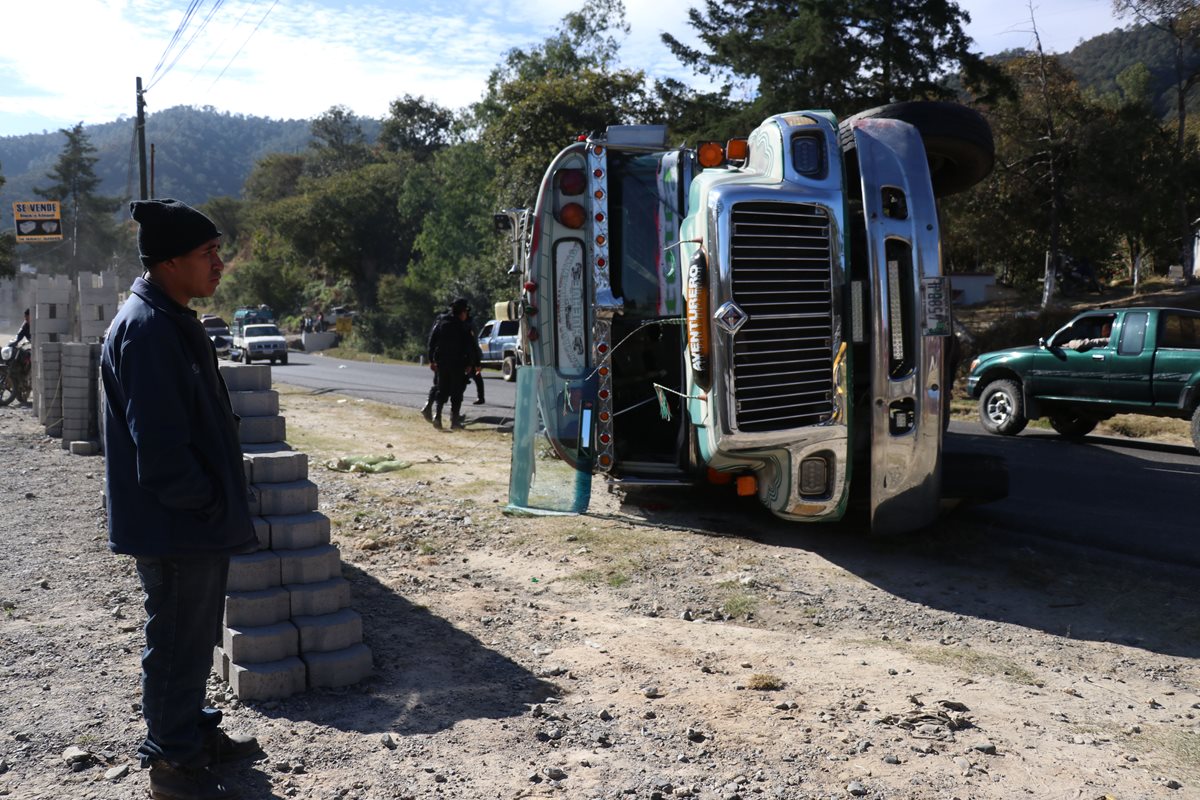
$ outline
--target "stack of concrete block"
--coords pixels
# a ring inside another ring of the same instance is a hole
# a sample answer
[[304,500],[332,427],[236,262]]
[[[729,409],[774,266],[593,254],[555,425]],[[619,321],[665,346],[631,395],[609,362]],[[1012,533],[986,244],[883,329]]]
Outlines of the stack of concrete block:
[[72,285],[70,279],[64,276],[39,275],[34,290],[34,304],[31,316],[31,335],[34,348],[45,342],[59,342],[69,340],[72,327],[71,323]]
[[104,334],[116,313],[118,305],[118,294],[116,273],[110,271],[97,274],[86,272],[79,273],[77,281],[78,291],[78,338],[83,341],[98,341]]
[[61,397],[62,419],[61,427],[62,447],[75,454],[90,455],[98,451],[98,382],[101,345],[97,343],[68,342],[61,344]]
[[47,435],[60,436],[62,432],[63,414],[61,368],[62,343],[54,342],[42,342],[35,347],[33,359],[33,406],[39,424],[43,425]]
[[[45,372],[54,383],[41,383],[39,377],[42,373],[39,363],[43,344],[55,345],[70,340],[71,322],[71,301],[72,289],[70,280],[64,276],[38,275],[34,287],[34,300],[31,310],[31,343],[34,362],[34,376],[33,409],[41,424],[57,428],[47,420],[61,421],[61,388],[58,384],[59,372],[57,361],[60,351],[52,347],[47,352],[49,357],[56,359],[55,363]],[[53,407],[42,409],[42,399],[49,399]]]
[[318,489],[308,478],[308,456],[290,449],[284,440],[285,427],[276,392],[272,391],[269,365],[221,365],[235,411],[240,416],[246,473],[256,495],[252,507],[260,550],[232,558],[227,592],[223,641],[214,652],[214,670],[229,682],[239,699],[278,699],[315,687],[335,687],[356,683],[372,672],[370,649],[362,641],[362,618],[350,608],[350,586],[341,575],[340,553],[330,542],[330,521],[318,511]]

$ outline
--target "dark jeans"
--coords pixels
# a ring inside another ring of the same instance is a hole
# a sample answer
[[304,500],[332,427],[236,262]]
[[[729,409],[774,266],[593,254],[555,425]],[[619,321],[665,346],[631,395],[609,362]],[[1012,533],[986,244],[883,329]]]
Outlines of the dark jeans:
[[144,765],[159,759],[183,766],[202,766],[208,763],[204,742],[220,723],[221,712],[204,706],[206,685],[213,661],[213,647],[220,642],[229,557],[198,557],[194,558],[136,558],[136,565],[145,595],[145,606],[148,618],[145,628],[146,644],[142,657],[143,715],[149,732],[138,752]]
[[452,412],[455,416],[459,415],[467,380],[464,365],[458,364],[443,365],[439,364],[437,372],[437,392],[436,401],[439,412],[446,402],[450,401]]

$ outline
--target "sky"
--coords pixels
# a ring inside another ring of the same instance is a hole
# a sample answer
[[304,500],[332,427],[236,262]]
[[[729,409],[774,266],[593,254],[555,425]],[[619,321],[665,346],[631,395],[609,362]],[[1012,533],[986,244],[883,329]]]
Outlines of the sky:
[[[580,0],[365,0],[55,0],[51,3],[7,2],[3,11],[4,36],[0,38],[0,136],[35,133],[135,116],[135,78],[142,77],[148,113],[182,104],[277,119],[311,119],[335,105],[344,105],[361,117],[386,117],[390,101],[406,94],[421,95],[451,109],[465,107],[481,98],[488,74],[510,48],[536,45],[553,32],[564,14],[580,7]],[[658,37],[666,30],[685,42],[690,40],[685,12],[699,0],[625,0],[631,34],[622,42],[622,65],[644,70],[653,77],[675,77],[702,88],[705,84],[675,60]],[[1111,0],[1032,0],[1032,11],[1045,51],[1065,53],[1081,41],[1123,25],[1111,15]],[[973,19],[966,30],[984,54],[1032,45],[1030,4],[1005,0],[958,0]],[[182,34],[175,39],[189,7],[196,8]]]

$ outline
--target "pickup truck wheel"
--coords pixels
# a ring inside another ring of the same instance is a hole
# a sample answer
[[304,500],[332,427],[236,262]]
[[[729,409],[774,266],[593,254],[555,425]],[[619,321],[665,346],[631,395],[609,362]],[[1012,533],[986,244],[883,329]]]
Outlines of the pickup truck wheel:
[[984,428],[990,433],[1002,435],[1015,435],[1025,428],[1028,421],[1024,413],[1022,396],[1020,387],[1015,381],[1004,379],[993,381],[985,386],[979,401],[980,420]]
[[283,365],[287,365],[288,363],[288,356],[285,352],[280,358],[280,364]]
[[503,380],[507,382],[512,382],[516,380],[517,365],[515,356],[510,355],[505,357],[502,363],[501,372]]
[[1191,423],[1191,431],[1193,443],[1196,449],[1200,452],[1200,405],[1193,412]]
[[985,118],[975,110],[956,103],[936,101],[911,101],[890,104],[867,110],[843,120],[839,128],[839,137],[843,150],[848,152],[854,149],[852,122],[865,118],[896,119],[913,125],[921,135],[929,163],[932,186],[936,197],[942,197],[966,190],[983,180],[991,172],[995,160],[994,142],[991,129]]
[[1093,430],[1099,424],[1097,420],[1087,418],[1071,412],[1050,415],[1049,421],[1052,428],[1064,438],[1075,440],[1081,439]]

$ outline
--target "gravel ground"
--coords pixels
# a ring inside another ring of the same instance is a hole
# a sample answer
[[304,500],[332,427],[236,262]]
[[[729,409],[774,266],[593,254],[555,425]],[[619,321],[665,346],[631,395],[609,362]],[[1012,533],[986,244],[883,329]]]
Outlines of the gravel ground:
[[[307,453],[376,663],[374,677],[346,690],[314,691],[279,702],[239,703],[214,677],[211,700],[226,710],[229,730],[257,734],[269,755],[261,762],[225,767],[246,798],[848,798],[1200,798],[1200,610],[1193,579],[1152,563],[1090,562],[1005,541],[1002,532],[960,529],[952,516],[920,536],[878,543],[845,526],[816,529],[788,525],[718,492],[623,496],[598,489],[588,517],[524,518],[505,516],[508,439],[490,420],[474,420],[466,432],[436,433],[412,411],[281,388],[291,443]],[[7,555],[0,579],[0,795],[17,798],[143,798],[148,784],[132,756],[143,731],[138,709],[141,597],[132,563],[107,551],[101,502],[102,458],[70,456],[39,431],[27,409],[0,408],[0,518]],[[378,476],[340,473],[319,466],[336,455],[393,452],[411,467]]]

